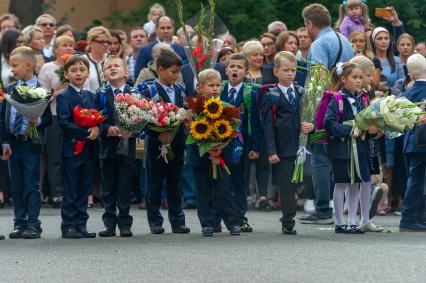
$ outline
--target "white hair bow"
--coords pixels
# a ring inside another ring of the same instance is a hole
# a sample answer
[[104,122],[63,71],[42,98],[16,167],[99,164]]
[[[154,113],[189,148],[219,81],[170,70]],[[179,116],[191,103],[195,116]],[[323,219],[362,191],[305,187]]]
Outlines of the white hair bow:
[[343,72],[343,67],[344,63],[340,62],[339,61],[336,65],[336,74],[339,76],[341,76]]

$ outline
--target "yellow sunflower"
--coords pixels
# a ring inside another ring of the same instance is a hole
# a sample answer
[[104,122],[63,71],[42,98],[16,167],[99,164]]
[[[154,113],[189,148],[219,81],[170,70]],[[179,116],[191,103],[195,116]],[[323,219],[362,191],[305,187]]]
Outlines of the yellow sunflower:
[[205,102],[204,106],[204,110],[203,112],[211,119],[216,119],[220,117],[222,115],[223,109],[222,103],[219,97],[213,97],[211,98]]
[[207,139],[209,137],[212,130],[212,126],[205,120],[207,119],[199,119],[201,120],[197,120],[191,123],[190,129],[190,133],[194,139],[199,140]]
[[226,120],[219,120],[214,123],[214,130],[218,137],[223,140],[231,136],[232,132],[232,128],[230,122]]

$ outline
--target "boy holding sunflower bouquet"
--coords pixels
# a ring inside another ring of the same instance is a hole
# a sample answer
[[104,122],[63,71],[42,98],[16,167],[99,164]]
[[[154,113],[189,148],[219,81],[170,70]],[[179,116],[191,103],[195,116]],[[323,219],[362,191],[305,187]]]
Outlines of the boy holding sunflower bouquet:
[[[229,170],[227,164],[231,165],[232,159],[232,154],[227,142],[223,143],[208,142],[198,143],[198,141],[209,140],[214,136],[221,141],[231,139],[236,132],[235,127],[230,124],[228,120],[221,119],[224,108],[222,102],[219,98],[220,92],[221,80],[220,73],[212,69],[205,69],[199,73],[197,88],[198,97],[189,102],[191,109],[195,112],[199,112],[205,118],[195,119],[190,126],[190,134],[187,141],[190,164],[194,169],[197,199],[197,212],[202,228],[202,234],[205,236],[212,236],[217,225],[217,215],[221,216],[231,235],[239,235],[241,230],[240,225],[240,220],[236,208],[235,200],[231,186],[232,182]],[[200,107],[201,111],[193,110]]]

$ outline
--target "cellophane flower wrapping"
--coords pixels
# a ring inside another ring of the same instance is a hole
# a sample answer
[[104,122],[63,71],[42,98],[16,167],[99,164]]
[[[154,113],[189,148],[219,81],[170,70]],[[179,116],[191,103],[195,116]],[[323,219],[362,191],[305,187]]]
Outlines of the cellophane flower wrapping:
[[[84,128],[89,128],[97,126],[104,122],[107,118],[101,112],[94,109],[87,109],[78,105],[73,108],[73,122],[77,125]],[[74,155],[78,155],[82,153],[84,149],[86,142],[81,140],[76,140],[74,144]]]

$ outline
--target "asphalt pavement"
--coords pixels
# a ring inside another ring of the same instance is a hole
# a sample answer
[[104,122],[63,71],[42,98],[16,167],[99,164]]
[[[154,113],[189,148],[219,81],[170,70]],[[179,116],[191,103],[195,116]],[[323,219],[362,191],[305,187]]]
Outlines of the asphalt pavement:
[[[0,282],[263,282],[426,282],[426,233],[398,233],[398,216],[384,216],[375,218],[375,223],[383,225],[386,231],[382,233],[369,233],[362,235],[349,235],[335,234],[333,225],[324,226],[296,224],[297,236],[281,235],[280,212],[276,211],[270,212],[248,211],[248,219],[255,232],[231,237],[227,231],[207,238],[201,235],[201,230],[195,210],[186,210],[187,224],[191,229],[191,233],[186,235],[172,234],[167,219],[167,213],[163,210],[166,233],[162,235],[153,235],[149,233],[145,210],[139,210],[134,206],[132,213],[134,217],[133,238],[105,238],[70,240],[60,238],[60,211],[43,207],[41,217],[43,231],[42,238],[37,240],[0,240]],[[13,212],[10,208],[0,210],[0,234],[7,234],[12,230]],[[100,231],[103,227],[101,217],[103,212],[101,208],[90,209],[89,230]]]

